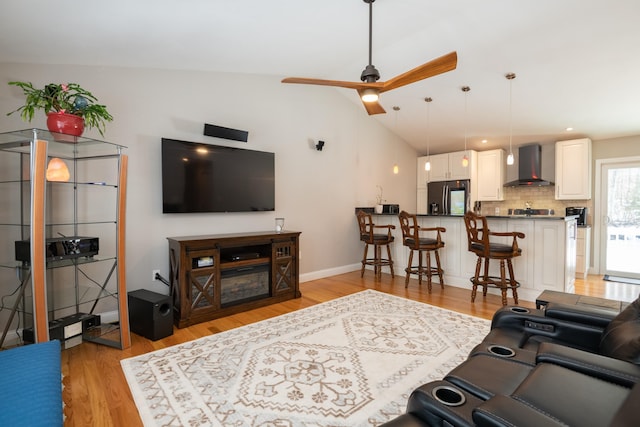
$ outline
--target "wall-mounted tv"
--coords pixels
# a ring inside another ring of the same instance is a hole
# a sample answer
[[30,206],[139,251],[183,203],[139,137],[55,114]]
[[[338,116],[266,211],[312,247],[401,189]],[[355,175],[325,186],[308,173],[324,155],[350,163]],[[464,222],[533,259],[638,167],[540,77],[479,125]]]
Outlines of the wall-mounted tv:
[[162,138],[162,179],[163,213],[233,212],[268,211],[275,211],[275,153],[228,147]]

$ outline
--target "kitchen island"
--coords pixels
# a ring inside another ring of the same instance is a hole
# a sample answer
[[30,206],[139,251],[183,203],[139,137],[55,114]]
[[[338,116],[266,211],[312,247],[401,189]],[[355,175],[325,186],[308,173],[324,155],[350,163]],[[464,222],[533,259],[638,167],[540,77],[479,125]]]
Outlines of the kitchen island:
[[[518,245],[522,250],[522,256],[513,259],[515,279],[520,282],[519,297],[532,302],[543,290],[552,290],[566,292],[574,292],[576,262],[577,216],[554,216],[550,215],[528,216],[510,216],[486,216],[490,230],[494,232],[508,232],[515,231],[524,233],[525,239],[518,239]],[[474,275],[477,257],[469,251],[464,219],[460,216],[445,216],[417,215],[420,227],[444,227],[447,231],[441,235],[446,246],[440,251],[445,284],[469,289],[471,295],[471,285],[470,278]],[[374,214],[374,222],[378,225],[392,224],[396,226],[394,233],[395,240],[392,246],[392,253],[395,273],[404,277],[408,259],[408,250],[402,243],[402,235],[397,214]],[[493,261],[490,268],[490,275],[499,276],[499,262]],[[492,241],[510,244],[507,237],[492,237]],[[499,290],[489,288],[490,293],[500,294]],[[434,287],[434,292],[438,292],[439,287]]]

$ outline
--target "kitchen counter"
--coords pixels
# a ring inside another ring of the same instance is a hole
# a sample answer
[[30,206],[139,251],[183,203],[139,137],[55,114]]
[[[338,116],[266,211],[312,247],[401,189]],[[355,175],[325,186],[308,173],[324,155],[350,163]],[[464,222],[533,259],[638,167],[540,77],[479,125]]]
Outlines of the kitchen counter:
[[[573,292],[576,270],[576,254],[577,216],[535,215],[486,215],[490,230],[496,232],[506,232],[517,231],[525,234],[525,239],[518,239],[518,245],[522,250],[522,256],[514,258],[515,278],[522,284],[517,293],[524,300],[533,301],[543,290],[553,290],[561,292]],[[446,246],[440,251],[446,284],[453,286],[469,289],[469,299],[471,288],[469,279],[474,275],[477,257],[469,251],[465,225],[462,215],[418,215],[419,225],[423,227],[444,227],[447,231],[441,235]],[[392,224],[396,227],[393,233],[395,240],[391,247],[395,274],[404,276],[408,260],[408,249],[402,245],[402,234],[397,213],[375,214],[374,222],[378,225]],[[499,276],[499,262],[491,262],[490,275]],[[506,237],[499,237],[491,240],[501,243],[511,244]],[[499,290],[490,288],[489,293],[500,294]],[[388,272],[388,267],[383,270]]]
[[[576,215],[563,216],[553,215],[484,215],[488,219],[533,220],[547,220],[568,221],[576,219],[579,217]],[[364,208],[356,208],[355,212],[362,210],[376,216],[385,217],[397,217],[399,213],[375,213],[373,207],[368,207]],[[462,215],[440,215],[418,214],[418,218],[462,218]]]
[[[578,218],[578,216],[565,216],[543,215],[484,215],[488,219],[502,219],[525,220],[549,220],[568,221],[573,220]],[[417,216],[421,218],[464,218],[459,215],[440,215],[418,214]],[[386,217],[397,217],[399,214],[383,213],[378,214],[376,213],[372,213],[372,215]]]
[[543,215],[486,215],[486,219],[497,219],[530,220],[559,220],[564,221],[577,220],[578,216],[577,215],[567,216]]

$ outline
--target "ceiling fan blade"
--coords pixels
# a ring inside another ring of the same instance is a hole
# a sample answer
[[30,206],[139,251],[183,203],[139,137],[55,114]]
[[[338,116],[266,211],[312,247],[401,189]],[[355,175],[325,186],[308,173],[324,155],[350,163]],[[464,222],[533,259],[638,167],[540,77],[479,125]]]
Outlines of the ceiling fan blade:
[[[378,101],[372,102],[366,102],[362,101],[362,103],[366,110],[369,115],[382,114],[387,113]],[[362,96],[362,90],[361,88],[358,92],[360,96],[361,98]]]
[[318,85],[339,87],[355,89],[363,89],[372,85],[368,83],[331,80],[309,78],[293,77],[283,78],[282,83],[288,83],[305,84]]
[[389,91],[418,81],[444,73],[453,70],[457,67],[457,54],[455,51],[435,59],[384,82],[382,86],[381,92]]

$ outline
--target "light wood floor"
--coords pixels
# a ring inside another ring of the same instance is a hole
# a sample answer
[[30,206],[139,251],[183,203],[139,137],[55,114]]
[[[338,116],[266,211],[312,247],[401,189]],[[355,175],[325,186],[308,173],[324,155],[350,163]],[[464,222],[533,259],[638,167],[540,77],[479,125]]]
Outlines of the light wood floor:
[[[372,272],[367,271],[363,280],[357,271],[301,284],[301,298],[269,306],[181,329],[175,329],[172,336],[154,342],[132,333],[132,347],[126,350],[118,350],[87,342],[62,352],[62,371],[65,376],[67,412],[66,426],[122,426],[133,427],[142,425],[120,365],[120,360],[170,346],[300,309],[366,289],[372,289],[424,302],[463,313],[488,319],[501,305],[499,295],[488,295],[484,300],[480,294],[475,303],[470,303],[470,290],[446,286],[444,290],[435,284],[432,294],[428,293],[424,284],[419,288],[416,280],[412,279],[406,290],[403,277],[392,278],[385,274],[380,282],[374,281]],[[590,276],[585,280],[576,280],[576,294],[632,301],[639,295],[640,286],[628,285],[602,281],[600,276]],[[520,301],[520,306],[535,307],[533,302]]]

